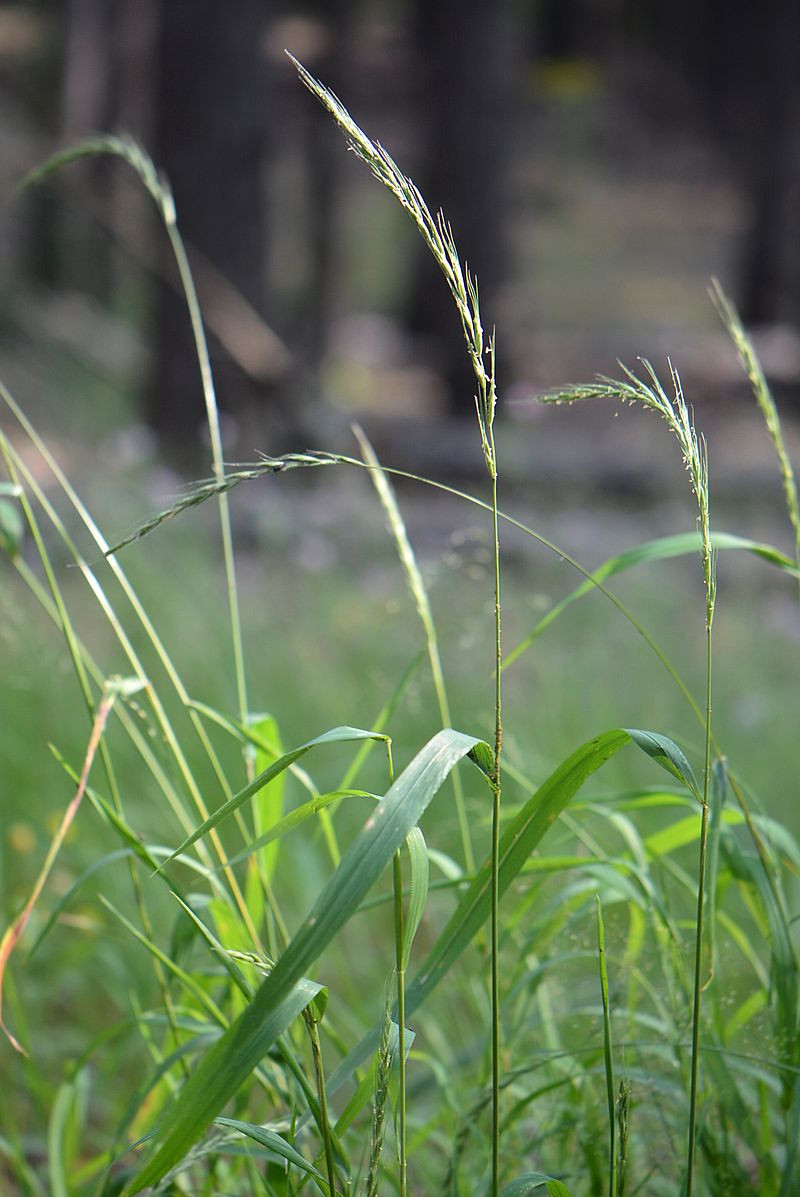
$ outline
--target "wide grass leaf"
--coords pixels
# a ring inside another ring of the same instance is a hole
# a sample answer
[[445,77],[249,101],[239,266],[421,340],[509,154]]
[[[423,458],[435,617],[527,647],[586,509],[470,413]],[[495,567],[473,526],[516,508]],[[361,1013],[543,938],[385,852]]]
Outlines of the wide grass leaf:
[[479,740],[447,728],[432,738],[400,775],[379,804],[325,886],[307,918],[245,1010],[218,1041],[190,1077],[167,1120],[167,1135],[150,1163],[134,1179],[127,1192],[130,1196],[159,1181],[171,1168],[176,1167],[297,1014],[285,1015],[283,1007],[299,980],[352,915],[389,863],[459,760],[473,755]]
[[501,1192],[501,1197],[526,1197],[527,1194],[542,1190],[553,1178],[546,1174],[535,1172],[527,1172],[505,1186]]
[[[664,736],[634,729],[613,729],[587,741],[557,767],[522,807],[506,828],[500,840],[498,888],[501,897],[525,867],[532,853],[587,779],[626,745],[633,743],[669,772],[680,777],[687,789],[693,791],[697,784],[692,770],[678,746]],[[477,872],[445,927],[406,992],[405,1009],[407,1018],[421,1005],[438,985],[490,916],[491,904],[491,864],[488,858]],[[379,1031],[374,1028],[348,1055],[328,1080],[328,1092],[333,1093],[374,1051]]]
[[[538,789],[514,818],[501,836],[498,884],[500,896],[508,889],[546,833],[584,782],[623,747],[632,742],[668,771],[680,777],[689,790],[696,790],[696,779],[683,753],[673,742],[658,734],[636,730],[614,729],[585,743],[563,762]],[[477,873],[406,994],[406,1014],[417,1007],[440,981],[490,915],[491,866],[488,858]]]

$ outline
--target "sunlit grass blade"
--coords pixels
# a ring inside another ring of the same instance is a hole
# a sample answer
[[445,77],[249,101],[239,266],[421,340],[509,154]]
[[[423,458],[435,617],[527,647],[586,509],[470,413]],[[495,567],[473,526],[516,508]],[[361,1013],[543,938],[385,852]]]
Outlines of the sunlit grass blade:
[[163,1144],[127,1190],[132,1195],[155,1183],[182,1158],[241,1085],[287,1024],[279,1014],[294,987],[325,947],[358,908],[359,903],[385,869],[458,760],[473,753],[480,741],[449,729],[437,734],[398,777],[342,860],[338,870],[326,884],[313,909],[244,1012],[208,1054],[189,1079],[170,1118]]

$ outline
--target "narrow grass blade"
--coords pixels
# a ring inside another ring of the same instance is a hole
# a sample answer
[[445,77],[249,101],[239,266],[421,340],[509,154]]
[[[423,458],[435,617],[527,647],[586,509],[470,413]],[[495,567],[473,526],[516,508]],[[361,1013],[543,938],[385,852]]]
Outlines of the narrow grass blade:
[[[285,776],[283,772],[256,794],[253,800],[254,831],[257,837],[282,819],[284,811]],[[266,715],[251,721],[251,729],[263,743],[256,748],[254,773],[261,774],[283,755],[283,747],[277,722],[273,716]],[[278,841],[269,843],[259,855],[267,879],[271,882],[274,875],[280,845]],[[268,753],[265,746],[266,741],[275,745],[274,749]]]
[[47,1135],[48,1157],[48,1171],[52,1197],[70,1197],[72,1190],[70,1175],[72,1163],[85,1134],[88,1099],[89,1074],[87,1069],[81,1069],[72,1081],[62,1084],[57,1091],[50,1117]]
[[[674,743],[654,733],[615,728],[585,742],[546,779],[510,822],[500,840],[498,888],[501,897],[526,865],[529,857],[587,779],[626,745],[633,743],[671,773],[687,760]],[[439,984],[490,916],[490,860],[485,860],[405,993],[406,1015],[412,1014]],[[375,1050],[378,1034],[373,1030],[352,1050],[329,1079],[328,1090],[333,1093]],[[686,761],[687,776],[680,778],[690,790],[697,784]]]
[[316,1181],[323,1193],[329,1194],[329,1187],[321,1173],[278,1133],[260,1125],[224,1117],[220,1117],[214,1120],[214,1124],[235,1131],[261,1145],[301,1170]]
[[369,731],[344,726],[332,729],[309,741],[281,757],[265,770],[249,784],[221,806],[188,837],[182,843],[164,863],[162,868],[181,855],[191,846],[257,794],[266,786],[314,747],[329,744],[368,739],[386,741],[388,737]]
[[254,853],[269,845],[295,829],[308,819],[331,806],[351,797],[367,798],[377,802],[380,797],[367,791],[355,790],[337,790],[330,793],[321,794],[293,810],[239,853],[231,856],[228,863],[233,865],[249,857]]
[[[429,664],[442,726],[450,726],[451,720],[449,700],[439,648],[437,632],[429,597],[389,476],[382,468],[373,447],[360,427],[356,425],[354,430],[365,464],[370,467],[369,474],[385,513],[389,528],[394,539],[400,564],[406,576],[408,587],[424,632]],[[475,861],[462,784],[457,769],[451,777],[464,857],[464,865],[468,872],[474,871]]]
[[597,900],[597,930],[599,973],[603,1011],[603,1022],[604,1066],[606,1082],[609,1132],[609,1197],[616,1197],[618,1185],[617,1177],[616,1130],[616,1105],[608,978],[605,948],[605,935],[601,901],[598,893]]
[[358,908],[360,902],[389,863],[456,763],[473,752],[479,740],[447,728],[427,743],[388,791],[324,888],[308,917],[255,995],[252,1002],[200,1064],[186,1084],[169,1119],[165,1139],[151,1162],[141,1171],[127,1191],[130,1196],[155,1183],[183,1158],[288,1024],[280,1014],[295,985]]
[[[595,569],[588,578],[548,611],[527,635],[504,658],[502,668],[506,669],[518,659],[551,624],[574,602],[598,589],[598,585],[612,577],[646,563],[683,556],[696,555],[702,546],[700,533],[692,532],[655,539],[608,559]],[[800,570],[794,560],[773,546],[730,533],[714,532],[711,537],[713,550],[738,550],[750,553],[792,576],[800,577]]]
[[429,890],[429,862],[427,848],[423,834],[418,827],[414,827],[405,839],[410,861],[410,887],[408,906],[403,924],[402,964],[404,970],[408,968],[412,945],[424,913]]
[[57,829],[31,894],[22,911],[7,929],[0,941],[0,1027],[13,1047],[22,1055],[27,1054],[18,1041],[5,1025],[2,1016],[3,977],[10,958],[25,929],[48,878],[69,829],[79,809],[87,784],[91,768],[119,689],[111,685],[102,698],[97,710],[77,790],[66,810]]

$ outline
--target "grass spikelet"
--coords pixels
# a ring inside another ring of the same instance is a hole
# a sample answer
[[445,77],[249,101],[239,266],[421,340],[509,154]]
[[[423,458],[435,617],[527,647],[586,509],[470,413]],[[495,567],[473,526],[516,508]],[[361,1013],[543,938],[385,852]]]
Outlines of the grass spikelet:
[[625,378],[619,381],[601,374],[594,383],[555,389],[540,396],[540,402],[558,404],[597,399],[610,399],[640,405],[656,412],[666,421],[676,437],[698,507],[698,523],[701,535],[701,554],[707,598],[707,625],[711,627],[716,593],[714,550],[711,541],[709,506],[709,482],[706,440],[697,433],[690,411],[686,402],[678,373],[670,361],[669,366],[674,398],[669,397],[650,363],[642,358],[640,362],[647,377],[642,378],[620,363]]
[[629,1141],[631,1101],[631,1091],[630,1082],[624,1077],[620,1082],[616,1107],[619,1143],[618,1188],[618,1197],[625,1197],[626,1174],[629,1156]]
[[485,466],[491,479],[494,582],[494,630],[495,720],[492,822],[491,838],[492,878],[491,959],[490,963],[492,1084],[492,1197],[499,1193],[500,1088],[499,909],[498,879],[501,806],[502,695],[501,676],[501,602],[498,491],[498,466],[494,435],[494,423],[497,399],[495,379],[495,335],[485,336],[481,317],[477,279],[459,257],[452,229],[441,209],[434,218],[415,183],[399,169],[391,155],[378,143],[367,137],[335,94],[313,77],[293,56],[289,55],[303,83],[328,111],[344,133],[352,150],[367,164],[375,177],[392,193],[411,218],[443,274],[458,312],[476,384],[475,406]]
[[736,309],[722,288],[718,280],[713,279],[709,290],[713,302],[733,342],[761,413],[763,417],[778,460],[786,505],[795,537],[795,560],[800,564],[800,508],[795,474],[789,458],[775,401],[752,342],[743,325]]
[[323,456],[308,454],[288,454],[282,457],[274,458],[265,456],[262,461],[229,469],[221,479],[210,479],[196,483],[186,495],[150,518],[128,535],[105,550],[104,556],[110,557],[154,531],[173,518],[215,497],[226,494],[245,482],[260,478],[267,474],[274,474],[288,469],[328,464],[328,460]]
[[312,76],[300,62],[289,54],[303,83],[328,111],[344,133],[353,152],[368,165],[373,174],[395,197],[410,216],[444,276],[458,312],[477,385],[475,402],[485,462],[491,476],[495,477],[497,468],[493,432],[496,403],[495,370],[495,338],[486,336],[482,325],[477,281],[466,265],[462,266],[451,227],[441,210],[434,217],[415,183],[403,173],[385,148],[367,136],[333,92]]
[[372,1115],[371,1147],[364,1193],[366,1197],[377,1197],[380,1161],[384,1144],[386,1112],[389,1093],[389,1084],[393,1062],[391,1048],[391,1002],[387,1001],[385,1009],[377,1058],[377,1065]]

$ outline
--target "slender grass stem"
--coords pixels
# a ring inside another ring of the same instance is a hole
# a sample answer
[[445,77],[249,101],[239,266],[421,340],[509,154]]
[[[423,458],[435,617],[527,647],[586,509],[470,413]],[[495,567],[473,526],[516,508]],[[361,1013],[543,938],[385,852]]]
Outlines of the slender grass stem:
[[336,1183],[334,1158],[321,1047],[317,1022],[313,1014],[307,1010],[304,1015],[311,1045],[317,1084],[317,1093],[319,1105],[323,1144],[330,1197],[336,1197]]
[[699,1045],[703,965],[702,961],[705,899],[705,884],[709,815],[709,796],[711,753],[712,651],[711,618],[707,620],[706,649],[707,670],[705,756],[699,856],[694,973],[693,983],[692,1038],[690,1072],[690,1090],[686,1182],[685,1197],[692,1197],[694,1189],[697,1125],[697,1113],[699,1070]]
[[496,1197],[499,1190],[501,1044],[500,1029],[499,966],[499,867],[501,800],[502,700],[501,588],[498,489],[497,471],[495,467],[494,440],[490,430],[492,471],[492,512],[495,614],[495,752],[493,786],[491,866],[491,998],[492,1046],[492,1197]]
[[407,1191],[407,1107],[405,1041],[405,989],[403,879],[401,853],[397,852],[393,860],[394,926],[396,957],[396,997],[397,1001],[399,1069],[398,1125],[399,1185],[400,1197],[406,1197]]
[[[452,726],[450,705],[439,648],[438,636],[428,593],[401,514],[394,491],[371,444],[360,427],[355,425],[354,432],[361,449],[364,463],[370,470],[370,477],[386,514],[391,534],[394,538],[401,565],[406,575],[413,600],[423,627],[429,664],[442,727]],[[475,872],[476,865],[460,772],[456,769],[450,774],[466,872]]]
[[[402,859],[399,849],[393,859],[393,898],[398,1039],[398,1068],[399,1076],[398,1123],[399,1188],[400,1197],[407,1197],[407,1091],[405,1037],[405,928]],[[387,741],[388,772],[390,785],[394,783],[394,772],[391,742]]]
[[609,1197],[617,1197],[618,1189],[618,1166],[616,1144],[616,1108],[613,1063],[612,1040],[608,979],[605,948],[605,940],[601,901],[598,892],[597,899],[597,930],[599,969],[603,1010],[604,1036],[604,1057],[608,1112],[609,1130]]

